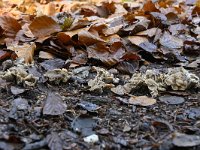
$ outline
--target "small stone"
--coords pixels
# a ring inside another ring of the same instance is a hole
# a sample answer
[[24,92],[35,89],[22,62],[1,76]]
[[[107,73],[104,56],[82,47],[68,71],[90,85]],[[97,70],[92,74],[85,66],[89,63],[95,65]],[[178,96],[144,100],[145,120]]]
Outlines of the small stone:
[[128,125],[125,125],[123,131],[124,132],[129,132],[131,129],[132,128]]
[[84,138],[83,139],[85,142],[90,143],[95,143],[99,141],[99,139],[98,135],[94,134],[91,135]]

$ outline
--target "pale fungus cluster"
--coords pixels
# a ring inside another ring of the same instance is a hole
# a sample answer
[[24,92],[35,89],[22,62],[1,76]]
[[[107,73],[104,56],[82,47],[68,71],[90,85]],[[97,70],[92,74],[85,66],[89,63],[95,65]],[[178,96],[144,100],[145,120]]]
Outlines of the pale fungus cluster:
[[126,84],[122,85],[118,85],[117,87],[111,88],[112,89],[110,90],[119,95],[122,95],[130,93],[133,90],[138,88],[142,86],[147,86],[152,96],[154,97],[158,96],[159,92],[164,91],[165,91],[170,88],[173,90],[178,90],[182,91],[187,89],[191,87],[195,87],[199,86],[199,79],[196,75],[189,72],[183,68],[179,67],[180,68],[170,68],[163,72],[157,69],[155,69],[147,70],[144,74],[140,73],[137,73],[133,74],[131,78]]

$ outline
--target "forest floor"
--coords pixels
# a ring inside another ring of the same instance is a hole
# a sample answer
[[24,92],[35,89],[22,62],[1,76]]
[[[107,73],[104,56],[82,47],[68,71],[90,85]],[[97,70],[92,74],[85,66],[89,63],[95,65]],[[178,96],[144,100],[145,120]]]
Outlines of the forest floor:
[[25,150],[42,149],[60,150],[65,149],[73,150],[102,149],[118,149],[170,150],[187,149],[196,150],[200,149],[200,35],[200,1],[190,0],[150,0],[144,1],[140,0],[134,1],[129,0],[103,1],[92,0],[88,1],[65,1],[3,0],[0,4],[0,149],[7,150],[21,149]]

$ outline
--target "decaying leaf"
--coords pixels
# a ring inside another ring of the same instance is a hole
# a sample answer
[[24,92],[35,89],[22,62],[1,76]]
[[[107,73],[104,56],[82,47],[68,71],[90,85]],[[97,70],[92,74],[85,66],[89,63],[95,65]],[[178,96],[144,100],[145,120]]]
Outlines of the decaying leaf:
[[133,33],[138,33],[138,32],[146,30],[148,27],[150,22],[151,21],[146,18],[147,17],[141,16],[135,16],[136,17],[134,18],[138,20],[133,23],[133,24],[128,26],[123,29],[125,31],[129,31]]
[[21,25],[19,24],[17,20],[12,17],[11,17],[8,15],[3,15],[5,16],[0,16],[0,25],[1,27],[4,31],[4,33],[7,37],[14,38],[19,30],[21,29]]
[[24,43],[23,45],[13,44],[7,47],[9,49],[15,52],[19,58],[23,58],[25,62],[26,63],[32,63],[33,61],[34,52],[36,48],[36,47],[35,43],[31,43],[31,44]]
[[145,36],[152,37],[157,35],[155,34],[160,34],[162,30],[158,28],[150,28],[152,29],[148,29],[144,31],[142,31],[136,34],[137,35],[139,35],[142,36],[140,35]]
[[53,59],[54,57],[54,55],[50,53],[42,51],[40,51],[39,54],[39,58],[44,59]]
[[49,149],[52,150],[63,150],[63,142],[58,133],[54,132],[50,133],[52,134],[47,135],[46,140],[48,144]]
[[105,64],[111,66],[112,66],[118,63],[123,56],[124,53],[125,55],[125,49],[123,48],[121,43],[119,42],[114,42],[110,47],[106,46],[106,44],[99,43],[94,45],[88,46],[87,49],[88,54],[88,58],[94,58],[98,60],[100,60]]
[[90,32],[85,30],[81,30],[78,34],[78,35],[80,42],[81,42],[86,45],[90,45],[95,44],[99,42],[106,42],[104,40],[100,38],[97,32],[93,33]]
[[140,36],[129,36],[128,39],[132,42],[130,43],[134,44],[138,46],[145,42],[148,42],[148,38]]
[[170,49],[178,49],[183,47],[183,40],[174,36],[170,35],[168,32],[164,32],[164,33],[160,39],[160,44]]
[[131,98],[130,96],[129,103],[130,104],[142,106],[150,106],[156,103],[156,99],[150,98],[149,98],[146,96],[132,96]]
[[61,31],[61,29],[58,23],[55,21],[50,17],[44,15],[44,16],[39,17],[35,18],[31,24],[30,23],[29,27],[34,36],[38,38],[45,37],[51,35],[53,33]]
[[128,38],[131,42],[133,44],[138,46],[148,52],[156,52],[157,50],[157,46],[152,43],[149,42],[148,38],[140,36],[129,36]]
[[66,111],[67,105],[63,102],[62,97],[58,94],[54,92],[49,92],[47,96],[45,104],[43,108],[43,114],[46,115],[61,115]]

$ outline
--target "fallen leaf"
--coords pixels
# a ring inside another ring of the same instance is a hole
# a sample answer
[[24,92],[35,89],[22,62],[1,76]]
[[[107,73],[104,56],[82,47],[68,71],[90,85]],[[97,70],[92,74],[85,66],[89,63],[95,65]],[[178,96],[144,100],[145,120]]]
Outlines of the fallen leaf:
[[78,50],[77,49],[76,54],[72,59],[72,62],[75,63],[82,65],[80,64],[86,64],[88,60],[87,54],[88,53],[82,50]]
[[52,150],[63,150],[63,142],[58,133],[54,132],[50,133],[52,134],[47,135],[46,140],[48,144],[49,149]]
[[65,61],[61,59],[57,58],[54,59],[46,60],[41,63],[40,62],[41,67],[43,67],[46,71],[47,69],[47,71],[56,69],[63,68],[63,67],[65,63]]
[[93,33],[85,30],[82,30],[78,33],[79,41],[85,45],[88,45],[86,46],[90,45],[95,44],[99,42],[106,42],[104,40],[100,38],[97,32]]
[[168,21],[167,20],[167,18],[164,14],[157,12],[151,12],[150,14],[155,18],[160,20],[164,22]]
[[24,43],[23,45],[14,44],[7,47],[7,49],[9,49],[15,52],[16,54],[19,58],[23,58],[26,64],[27,63],[32,63],[33,61],[34,52],[36,48],[36,47],[35,43],[31,43],[31,44]]
[[200,58],[197,58],[196,60],[187,65],[187,67],[192,68],[198,68],[196,67],[200,66]]
[[57,115],[61,115],[66,111],[67,105],[63,102],[62,97],[58,94],[57,94],[54,92],[49,92],[47,96],[45,104],[43,108],[43,114],[46,115],[53,115],[53,116]]
[[64,32],[60,32],[57,34],[57,38],[63,43],[65,44],[70,41],[73,37],[77,35],[78,37],[78,33],[82,31],[83,30],[87,31],[89,28],[84,28],[80,29],[72,30]]
[[111,66],[112,66],[119,62],[125,52],[124,48],[123,48],[121,43],[120,42],[116,42],[114,43],[109,47],[104,44],[100,43],[93,45],[87,47],[88,57],[89,58],[94,58],[100,60],[105,64]]
[[89,18],[84,17],[86,18],[79,17],[77,16],[74,20],[69,29],[67,30],[71,30],[69,31],[74,30],[82,28],[86,28],[85,27],[90,25],[91,23],[92,22],[87,19]]
[[151,44],[148,40],[148,38],[141,36],[129,36],[128,38],[131,42],[133,44],[138,46],[144,50],[148,52],[156,52],[157,50],[157,46],[152,43]]
[[51,35],[53,33],[61,31],[61,29],[58,23],[50,17],[44,15],[44,16],[39,17],[35,18],[29,26],[30,29],[34,36],[38,38],[45,37]]
[[131,74],[136,73],[134,72],[138,69],[139,63],[140,62],[135,61],[127,62],[129,61],[123,61],[119,62],[119,63],[116,67],[120,72],[125,73]]
[[129,36],[128,38],[132,44],[139,46],[141,44],[145,42],[148,42],[148,38],[141,36]]
[[166,30],[162,36],[161,36],[160,40],[160,44],[170,49],[178,49],[183,47],[183,40],[177,37],[170,35],[168,31],[167,33]]
[[160,33],[161,31],[162,33],[162,30],[158,28],[153,28],[143,31],[140,32],[135,35],[139,35],[142,36],[140,35],[145,36],[151,37],[155,36],[155,35]]
[[171,35],[176,35],[182,31],[185,32],[187,29],[185,25],[183,24],[173,24],[175,25],[170,25],[169,27],[169,31],[173,34]]
[[39,54],[39,58],[44,59],[52,59],[56,57],[52,54],[44,51],[40,51]]
[[150,23],[150,19],[149,21],[146,17],[142,16],[135,16],[136,21],[134,22],[130,25],[129,25],[122,30],[127,31],[128,31],[132,33],[133,35],[133,33],[137,33],[147,29]]
[[4,31],[4,33],[7,37],[14,38],[19,30],[21,30],[21,26],[16,19],[13,18],[7,15],[3,15],[5,16],[0,16],[0,25],[1,27]]
[[156,103],[156,99],[150,98],[146,96],[133,96],[129,98],[129,104],[137,105],[144,106],[150,106]]
[[157,12],[158,10],[155,5],[151,0],[147,0],[145,4],[144,4],[142,9],[141,10],[145,12]]

